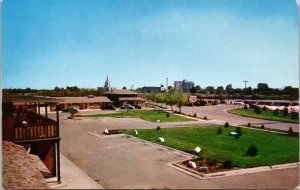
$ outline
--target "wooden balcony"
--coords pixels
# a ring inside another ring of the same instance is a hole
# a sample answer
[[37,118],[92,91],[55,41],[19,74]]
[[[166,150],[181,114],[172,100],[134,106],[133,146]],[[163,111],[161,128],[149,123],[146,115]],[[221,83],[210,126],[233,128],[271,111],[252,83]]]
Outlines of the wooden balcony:
[[58,126],[57,122],[48,118],[46,118],[40,115],[33,112],[24,112],[22,113],[18,113],[18,115],[14,121],[14,141],[32,140],[37,139],[43,139],[59,137]]

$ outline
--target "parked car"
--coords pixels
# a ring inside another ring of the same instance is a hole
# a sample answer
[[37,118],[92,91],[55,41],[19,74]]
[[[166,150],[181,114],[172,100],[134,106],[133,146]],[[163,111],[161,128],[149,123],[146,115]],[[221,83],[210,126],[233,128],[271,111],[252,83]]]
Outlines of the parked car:
[[120,107],[122,109],[135,109],[135,107],[130,105],[131,104],[125,104]]
[[137,105],[132,105],[137,109],[141,109],[142,107],[143,106]]
[[109,106],[104,107],[104,110],[115,110],[116,108],[116,107],[112,105],[107,105]]

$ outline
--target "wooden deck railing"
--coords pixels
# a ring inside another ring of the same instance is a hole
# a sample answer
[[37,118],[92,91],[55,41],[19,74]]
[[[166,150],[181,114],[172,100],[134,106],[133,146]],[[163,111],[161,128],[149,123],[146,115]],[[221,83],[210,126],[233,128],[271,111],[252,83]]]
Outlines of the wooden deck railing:
[[58,137],[58,131],[56,122],[51,122],[53,123],[38,123],[25,125],[21,125],[15,126],[15,139],[16,141],[25,140],[40,139],[45,138],[49,138]]

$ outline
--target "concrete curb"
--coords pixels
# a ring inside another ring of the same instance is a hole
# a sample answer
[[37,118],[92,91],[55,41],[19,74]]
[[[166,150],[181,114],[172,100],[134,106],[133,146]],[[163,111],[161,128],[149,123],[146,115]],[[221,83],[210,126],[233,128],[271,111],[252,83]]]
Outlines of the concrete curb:
[[275,170],[279,170],[293,168],[299,167],[299,162],[293,163],[284,164],[278,165],[268,166],[264,166],[252,168],[239,169],[235,170],[220,172],[213,173],[209,174],[202,174],[195,171],[186,167],[176,164],[179,162],[172,162],[167,165],[169,165],[178,170],[192,176],[196,178],[203,179],[210,179],[222,177],[233,176],[247,174],[263,172]]

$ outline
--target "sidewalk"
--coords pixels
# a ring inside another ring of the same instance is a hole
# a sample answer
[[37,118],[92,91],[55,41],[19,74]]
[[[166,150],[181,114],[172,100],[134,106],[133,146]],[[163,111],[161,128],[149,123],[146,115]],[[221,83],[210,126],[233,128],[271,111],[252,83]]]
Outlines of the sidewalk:
[[48,186],[52,189],[105,189],[101,185],[96,182],[84,172],[79,168],[75,165],[67,158],[64,155],[60,154],[61,174],[61,184],[56,183],[57,178],[52,178],[47,180],[48,182]]

